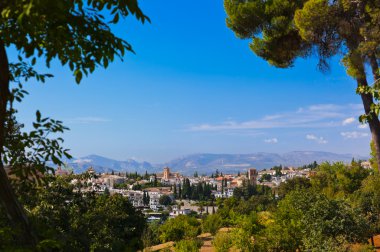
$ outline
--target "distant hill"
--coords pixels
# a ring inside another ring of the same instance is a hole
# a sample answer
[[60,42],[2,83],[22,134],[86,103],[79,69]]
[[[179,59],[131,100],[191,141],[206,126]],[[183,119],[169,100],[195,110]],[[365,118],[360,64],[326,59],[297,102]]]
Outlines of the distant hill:
[[338,154],[329,152],[313,151],[295,151],[282,154],[269,153],[261,152],[249,154],[195,154],[182,157],[163,164],[152,164],[148,162],[141,162],[131,159],[124,161],[119,161],[95,155],[91,155],[84,157],[68,161],[68,165],[74,168],[74,173],[79,173],[83,172],[92,166],[98,172],[126,172],[132,172],[145,173],[145,171],[152,172],[161,171],[164,166],[169,166],[172,171],[177,171],[183,174],[188,175],[192,174],[196,171],[201,174],[209,174],[217,169],[223,172],[232,172],[243,171],[251,167],[259,169],[270,168],[276,165],[295,166],[297,167],[309,164],[315,161],[319,163],[326,161],[332,162],[341,161],[346,163],[350,162],[352,158],[359,159],[369,159],[366,157],[350,154]]
[[96,171],[101,173],[106,172],[132,172],[145,173],[145,171],[149,171],[153,172],[156,169],[148,162],[139,162],[132,159],[128,159],[125,161],[120,161],[111,159],[96,155],[90,155],[81,158],[75,159],[68,161],[68,165],[73,168],[75,173],[81,173],[85,171],[90,167],[93,167]]
[[189,174],[197,170],[200,174],[204,173],[208,174],[217,169],[224,172],[235,172],[244,170],[251,167],[257,168],[259,170],[272,167],[276,165],[294,166],[297,167],[309,164],[315,161],[319,163],[326,161],[333,162],[341,161],[346,163],[350,162],[352,158],[359,159],[369,159],[366,157],[349,154],[339,154],[327,152],[313,151],[294,151],[289,153],[280,154],[260,152],[249,154],[196,154],[187,156],[173,160],[165,164],[173,170],[178,171],[185,174]]

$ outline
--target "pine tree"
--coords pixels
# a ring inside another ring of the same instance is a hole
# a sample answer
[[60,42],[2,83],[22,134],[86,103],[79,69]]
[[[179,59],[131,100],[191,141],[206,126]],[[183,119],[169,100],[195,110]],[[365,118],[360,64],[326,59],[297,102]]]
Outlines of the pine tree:
[[[234,31],[237,37],[251,41],[249,47],[257,55],[275,67],[284,68],[292,67],[298,58],[304,58],[316,54],[319,60],[318,67],[323,71],[329,70],[329,59],[338,56],[346,69],[346,73],[356,81],[357,88],[356,93],[360,95],[365,113],[359,117],[360,122],[368,123],[376,150],[377,161],[380,162],[380,123],[379,116],[380,110],[379,83],[380,78],[379,63],[380,55],[379,50],[380,38],[379,34],[380,14],[380,2],[376,0],[351,0],[331,1],[327,0],[275,1],[251,0],[247,1],[233,0],[224,0],[224,6],[228,17],[226,21],[228,27]],[[365,73],[368,68],[370,74]],[[336,92],[334,96],[340,96]]]

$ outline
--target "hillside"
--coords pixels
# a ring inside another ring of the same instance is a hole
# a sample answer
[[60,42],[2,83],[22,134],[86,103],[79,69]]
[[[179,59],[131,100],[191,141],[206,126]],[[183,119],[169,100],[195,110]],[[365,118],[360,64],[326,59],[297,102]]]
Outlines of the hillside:
[[282,154],[260,152],[249,154],[195,154],[186,156],[161,164],[152,164],[148,162],[139,162],[132,159],[128,159],[124,161],[120,161],[111,159],[96,155],[91,155],[68,161],[68,165],[72,167],[75,173],[80,173],[92,166],[98,172],[111,172],[112,170],[116,172],[133,172],[144,173],[145,171],[152,172],[160,171],[165,166],[169,166],[171,170],[180,172],[187,175],[195,172],[208,174],[217,169],[223,172],[233,172],[242,171],[250,167],[254,167],[258,169],[270,168],[276,165],[295,166],[302,166],[316,161],[319,163],[326,161],[332,162],[341,161],[346,163],[351,161],[352,158],[359,159],[367,159],[367,157],[349,154],[338,154],[329,152],[311,151],[295,151]]

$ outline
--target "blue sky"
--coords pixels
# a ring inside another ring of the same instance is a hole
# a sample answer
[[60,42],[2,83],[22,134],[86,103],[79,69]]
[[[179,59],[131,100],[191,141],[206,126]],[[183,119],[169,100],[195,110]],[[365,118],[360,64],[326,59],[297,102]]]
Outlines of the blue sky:
[[[281,153],[296,150],[319,150],[367,155],[369,151],[369,129],[359,125],[357,118],[362,110],[360,97],[355,94],[355,82],[347,76],[338,59],[331,60],[331,72],[323,74],[316,69],[317,59],[298,60],[292,69],[276,69],[252,53],[248,47],[249,41],[237,39],[225,25],[225,14],[222,1],[198,0],[189,2],[168,0],[164,1],[140,0],[142,9],[151,19],[153,23],[142,25],[130,17],[113,30],[132,44],[137,55],[129,54],[124,58],[124,62],[116,61],[106,70],[100,69],[77,85],[67,68],[63,68],[56,62],[48,71],[56,76],[43,85],[31,83],[26,86],[30,94],[19,107],[19,119],[29,125],[34,117],[35,110],[40,109],[43,114],[63,121],[71,130],[65,134],[65,146],[71,149],[73,155],[79,157],[91,154],[97,154],[121,160],[132,158],[154,162],[163,162],[183,155],[203,152],[212,153],[248,153],[260,151]],[[15,53],[11,51],[10,59],[15,58]]]

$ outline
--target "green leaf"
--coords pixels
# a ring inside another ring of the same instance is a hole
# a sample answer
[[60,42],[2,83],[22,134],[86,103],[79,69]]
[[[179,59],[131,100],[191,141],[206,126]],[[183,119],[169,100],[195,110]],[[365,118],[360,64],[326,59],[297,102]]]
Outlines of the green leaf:
[[75,77],[76,82],[78,85],[81,81],[82,77],[82,73],[80,70],[76,72]]
[[40,122],[41,120],[41,114],[39,110],[37,110],[36,113],[36,118],[37,122]]

